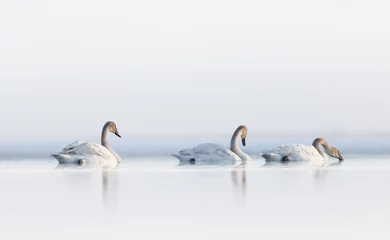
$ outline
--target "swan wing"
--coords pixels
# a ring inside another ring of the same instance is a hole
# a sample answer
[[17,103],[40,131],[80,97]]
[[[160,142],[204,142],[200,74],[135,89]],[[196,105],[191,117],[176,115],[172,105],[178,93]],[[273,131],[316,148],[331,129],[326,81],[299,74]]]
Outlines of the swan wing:
[[231,150],[224,146],[217,144],[208,143],[204,143],[197,146],[193,148],[184,149],[178,152],[180,153],[172,155],[176,157],[180,160],[183,161],[211,161],[236,160],[240,160],[240,158],[234,153]]
[[280,161],[284,158],[283,157],[287,156],[289,160],[298,161],[306,161],[317,160],[318,158],[322,158],[320,154],[318,152],[314,147],[300,144],[285,144],[287,145],[282,145],[273,150],[270,151],[262,155],[267,161]]
[[94,161],[115,160],[116,158],[111,153],[108,149],[101,145],[93,142],[81,141],[77,141],[66,146],[61,152],[51,155],[56,158],[60,163],[77,163],[81,160]]
[[74,147],[62,152],[63,153],[74,155],[82,155],[84,156],[89,155],[93,155],[108,159],[109,158],[113,157],[113,155],[108,150],[108,149],[101,145],[93,142],[85,142],[83,143],[78,145]]
[[73,149],[85,143],[87,143],[87,141],[82,140],[78,140],[68,145],[62,149],[63,152],[66,151]]

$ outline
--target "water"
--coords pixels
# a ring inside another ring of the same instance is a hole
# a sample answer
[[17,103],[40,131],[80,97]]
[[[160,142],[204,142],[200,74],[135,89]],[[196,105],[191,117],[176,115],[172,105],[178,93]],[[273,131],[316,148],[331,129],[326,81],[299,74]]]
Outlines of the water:
[[0,230],[3,239],[209,239],[349,239],[388,239],[390,235],[388,228],[388,220],[390,212],[390,155],[346,154],[342,165],[333,160],[332,165],[321,167],[313,167],[294,165],[284,165],[268,166],[260,158],[244,165],[202,166],[187,165],[181,166],[175,158],[168,156],[141,156],[127,157],[116,169],[86,168],[78,166],[58,167],[56,161],[50,157],[28,158],[8,157],[0,160]]

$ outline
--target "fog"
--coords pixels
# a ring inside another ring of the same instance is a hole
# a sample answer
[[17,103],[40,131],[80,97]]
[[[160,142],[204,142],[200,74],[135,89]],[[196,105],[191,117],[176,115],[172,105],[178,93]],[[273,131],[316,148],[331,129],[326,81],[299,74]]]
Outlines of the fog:
[[280,134],[289,133],[312,134],[323,133],[364,134],[390,132],[390,112],[387,108],[390,97],[388,90],[390,75],[390,56],[389,3],[385,1],[355,1],[343,0],[322,2],[281,0],[275,1],[156,1],[98,1],[94,0],[42,1],[3,0],[0,4],[0,102],[2,131],[0,142],[28,139],[49,140],[98,136],[105,121],[113,119],[122,135],[151,137],[225,134],[230,133],[240,124],[246,124],[252,134]]

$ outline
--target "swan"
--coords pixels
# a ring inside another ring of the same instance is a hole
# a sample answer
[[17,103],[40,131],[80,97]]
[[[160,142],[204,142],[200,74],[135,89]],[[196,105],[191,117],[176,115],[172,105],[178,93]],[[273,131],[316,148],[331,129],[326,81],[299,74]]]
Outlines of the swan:
[[209,162],[232,161],[246,161],[251,160],[250,156],[243,152],[240,148],[238,142],[241,137],[243,147],[246,145],[246,138],[248,130],[246,126],[240,125],[235,131],[231,139],[230,149],[224,146],[218,144],[208,143],[201,144],[193,148],[184,149],[173,155],[177,158],[182,162],[188,162],[192,163],[199,162]]
[[[289,161],[328,161],[328,156],[336,158],[340,161],[344,160],[339,151],[335,148],[329,145],[327,141],[322,138],[317,138],[313,141],[312,146],[303,145],[299,144],[293,144],[283,145],[273,150],[261,155],[268,161],[280,161],[284,162]],[[321,145],[325,150],[325,152],[322,150]]]
[[101,140],[101,144],[99,144],[92,142],[78,140],[70,144],[63,148],[61,152],[50,155],[57,159],[60,164],[69,163],[73,163],[84,164],[91,161],[98,162],[110,161],[121,162],[121,159],[118,154],[113,151],[108,142],[108,138],[109,132],[113,132],[116,136],[121,137],[114,122],[108,121],[104,126],[102,131]]

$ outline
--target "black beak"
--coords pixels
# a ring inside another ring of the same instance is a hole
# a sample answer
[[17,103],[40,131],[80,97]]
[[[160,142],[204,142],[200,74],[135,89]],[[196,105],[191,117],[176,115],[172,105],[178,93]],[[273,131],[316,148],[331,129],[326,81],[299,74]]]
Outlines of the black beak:
[[121,136],[117,130],[114,134],[120,138],[121,138]]
[[343,161],[344,160],[342,156],[338,150],[337,151],[338,154],[339,158],[338,156],[339,161]]
[[242,141],[242,145],[245,146],[246,146],[246,138],[243,138]]

